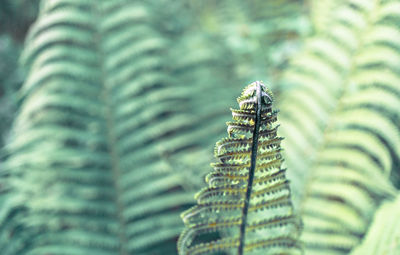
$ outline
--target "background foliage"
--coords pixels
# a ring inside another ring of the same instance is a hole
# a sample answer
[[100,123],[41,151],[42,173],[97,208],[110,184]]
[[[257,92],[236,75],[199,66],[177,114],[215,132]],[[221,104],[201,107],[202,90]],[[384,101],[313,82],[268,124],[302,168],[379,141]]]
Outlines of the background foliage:
[[112,0],[106,1],[84,0],[4,0],[0,6],[0,145],[0,249],[3,254],[176,254],[176,240],[183,227],[179,214],[195,203],[193,195],[204,183],[204,177],[210,170],[213,144],[226,133],[224,122],[230,119],[229,109],[245,84],[262,79],[274,92],[280,113],[280,135],[286,138],[282,145],[295,208],[305,224],[301,238],[306,254],[399,254],[400,244],[398,226],[400,171],[400,0],[251,0],[178,0]]

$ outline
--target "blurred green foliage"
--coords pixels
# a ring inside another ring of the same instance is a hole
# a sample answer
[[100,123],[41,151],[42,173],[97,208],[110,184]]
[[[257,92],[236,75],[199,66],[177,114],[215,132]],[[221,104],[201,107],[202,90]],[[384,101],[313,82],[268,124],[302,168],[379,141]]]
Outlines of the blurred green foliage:
[[21,43],[24,39],[27,31],[37,15],[39,4],[39,0],[4,0],[1,5],[0,12],[0,30],[2,34],[6,34],[10,36],[17,42]]
[[1,132],[0,143],[2,146],[7,138],[10,127],[13,119],[16,112],[16,107],[17,103],[16,92],[21,85],[23,80],[23,76],[18,66],[18,58],[21,48],[21,46],[14,41],[10,36],[6,34],[2,34],[0,37],[0,58],[3,60],[0,64],[0,83],[2,84],[0,92],[0,116],[1,120],[0,127]]
[[0,10],[0,90],[0,146],[3,146],[4,142],[9,136],[9,130],[13,119],[16,113],[18,102],[17,92],[21,85],[24,79],[24,75],[18,63],[19,57],[27,30],[36,17],[38,9],[39,0],[18,0],[14,1],[10,0],[6,0],[1,3]]
[[398,211],[398,191],[400,180],[400,0],[250,0],[178,0],[106,0],[3,0],[0,6],[0,193],[0,255],[50,254],[176,254],[176,240],[183,227],[179,214],[195,203],[193,194],[204,185],[204,176],[208,173],[215,141],[226,134],[224,122],[229,120],[229,107],[234,106],[234,99],[243,86],[255,80],[263,80],[273,90],[280,113],[280,135],[284,137],[283,150],[295,208],[303,220],[304,230],[301,239],[306,254],[330,255],[349,254],[397,254],[399,247],[399,232],[393,227],[388,234],[379,234],[391,223],[399,225],[391,211]]

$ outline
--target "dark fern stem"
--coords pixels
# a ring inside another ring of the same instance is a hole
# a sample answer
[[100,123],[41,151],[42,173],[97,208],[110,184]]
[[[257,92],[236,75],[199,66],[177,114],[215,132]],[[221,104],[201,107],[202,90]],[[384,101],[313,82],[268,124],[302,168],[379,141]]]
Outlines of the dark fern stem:
[[218,161],[212,165],[214,169],[205,178],[209,185],[196,194],[197,205],[186,211],[181,215],[186,227],[179,238],[178,247],[180,255],[221,254],[235,254],[239,255],[264,253],[269,254],[301,254],[301,246],[297,239],[300,233],[300,222],[294,214],[290,196],[289,184],[285,175],[285,169],[282,169],[282,160],[280,144],[282,138],[277,136],[277,111],[272,109],[273,98],[271,93],[262,82],[254,82],[246,87],[238,100],[240,109],[232,109],[233,121],[227,123],[229,136],[217,142],[215,148],[215,156]]
[[253,183],[255,167],[256,167],[257,150],[258,146],[258,139],[260,126],[261,112],[261,83],[257,81],[256,84],[256,95],[257,101],[255,105],[255,124],[253,134],[251,150],[251,165],[249,171],[248,183],[246,192],[246,196],[244,201],[244,205],[242,213],[242,217],[240,229],[240,240],[238,250],[238,255],[243,255],[243,251],[245,239],[245,233],[247,218],[248,210]]

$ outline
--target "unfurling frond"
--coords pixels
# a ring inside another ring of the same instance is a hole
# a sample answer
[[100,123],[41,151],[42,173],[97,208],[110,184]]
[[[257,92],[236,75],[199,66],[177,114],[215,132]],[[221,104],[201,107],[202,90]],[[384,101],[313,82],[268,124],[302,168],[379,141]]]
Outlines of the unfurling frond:
[[285,176],[285,169],[281,168],[282,160],[280,144],[282,138],[277,136],[277,111],[272,109],[273,98],[271,93],[262,82],[254,82],[245,88],[242,94],[238,99],[240,110],[232,109],[233,121],[227,123],[229,136],[218,141],[215,148],[215,155],[219,162],[213,164],[214,170],[206,176],[208,186],[196,194],[197,205],[186,211],[182,215],[186,228],[181,235],[178,244],[178,249],[181,255],[192,254],[220,254],[225,251],[231,254],[255,254],[266,251],[270,254],[301,254],[301,246],[297,240],[300,230],[300,222],[293,212],[288,182]]

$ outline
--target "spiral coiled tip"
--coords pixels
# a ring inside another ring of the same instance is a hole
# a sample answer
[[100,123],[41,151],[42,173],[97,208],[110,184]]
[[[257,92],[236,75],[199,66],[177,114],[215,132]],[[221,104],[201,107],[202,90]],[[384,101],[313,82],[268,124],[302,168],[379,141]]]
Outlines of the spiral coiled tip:
[[253,109],[255,108],[255,104],[257,104],[257,94],[256,96],[257,87],[260,86],[261,92],[261,101],[262,106],[270,106],[274,100],[273,95],[272,93],[262,81],[256,81],[246,86],[241,95],[237,98],[237,102],[239,103],[240,109]]

